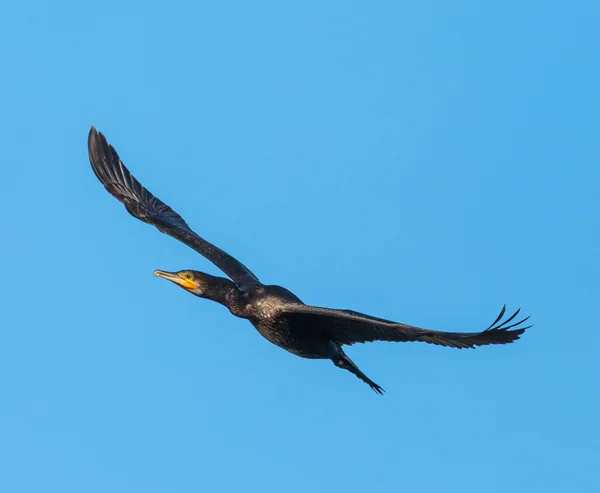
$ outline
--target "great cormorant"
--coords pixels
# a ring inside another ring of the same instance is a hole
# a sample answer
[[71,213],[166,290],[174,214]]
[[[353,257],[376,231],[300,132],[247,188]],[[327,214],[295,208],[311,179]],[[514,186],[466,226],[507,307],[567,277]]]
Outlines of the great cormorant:
[[242,263],[195,233],[179,214],[145,189],[127,169],[112,146],[108,144],[104,136],[92,127],[87,138],[90,163],[97,177],[111,194],[124,204],[129,213],[140,220],[153,225],[161,231],[181,241],[208,259],[227,275],[228,279],[193,270],[186,270],[173,273],[157,270],[153,274],[170,281],[198,297],[209,299],[226,306],[233,315],[249,320],[262,336],[274,344],[300,357],[316,359],[329,359],[338,367],[348,370],[370,386],[376,393],[383,394],[383,389],[361,372],[345,353],[342,346],[375,341],[391,341],[398,342],[419,341],[462,349],[483,345],[513,343],[530,326],[522,327],[528,318],[512,323],[520,309],[502,322],[506,307],[504,306],[493,324],[486,330],[472,333],[435,331],[373,317],[353,311],[317,307],[304,304],[298,297],[283,287],[264,284]]

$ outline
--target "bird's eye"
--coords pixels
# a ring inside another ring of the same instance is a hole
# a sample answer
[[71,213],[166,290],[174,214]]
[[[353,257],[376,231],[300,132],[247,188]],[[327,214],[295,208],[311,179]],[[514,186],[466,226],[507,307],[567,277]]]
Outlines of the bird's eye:
[[188,273],[185,275],[186,279],[191,279],[191,277],[192,277],[190,273]]

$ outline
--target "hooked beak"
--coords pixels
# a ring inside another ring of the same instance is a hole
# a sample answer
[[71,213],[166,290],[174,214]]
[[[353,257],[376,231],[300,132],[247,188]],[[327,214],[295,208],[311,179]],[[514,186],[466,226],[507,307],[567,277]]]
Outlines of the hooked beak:
[[189,291],[193,291],[196,287],[196,283],[191,279],[187,279],[178,273],[173,273],[160,270],[154,270],[154,276],[160,277],[170,281],[179,286]]

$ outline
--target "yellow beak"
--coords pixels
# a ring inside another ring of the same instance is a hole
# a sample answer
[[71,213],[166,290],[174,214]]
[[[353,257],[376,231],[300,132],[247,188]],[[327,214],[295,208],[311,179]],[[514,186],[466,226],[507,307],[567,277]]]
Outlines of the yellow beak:
[[154,270],[154,276],[160,277],[170,281],[179,286],[189,291],[196,289],[196,283],[191,279],[185,278],[183,274],[177,273],[173,273],[160,270]]

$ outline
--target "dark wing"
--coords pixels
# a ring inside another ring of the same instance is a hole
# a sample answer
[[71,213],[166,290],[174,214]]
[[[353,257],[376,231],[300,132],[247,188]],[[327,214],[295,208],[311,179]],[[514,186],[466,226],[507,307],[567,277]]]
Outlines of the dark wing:
[[111,194],[124,204],[129,213],[140,220],[153,225],[163,232],[177,239],[195,250],[213,263],[226,274],[240,287],[258,282],[257,277],[239,261],[193,232],[181,216],[142,186],[123,164],[114,148],[108,144],[103,134],[92,127],[88,137],[88,150],[90,162],[93,170],[97,177]]
[[520,309],[500,324],[507,307],[503,307],[499,315],[489,328],[481,332],[443,332],[430,330],[377,318],[348,310],[338,310],[302,305],[295,305],[282,315],[295,330],[316,331],[339,344],[346,345],[376,341],[386,341],[403,342],[420,341],[445,346],[460,348],[472,348],[483,345],[512,343],[531,326],[521,327],[529,317],[523,319],[518,322],[510,323],[517,317]]

